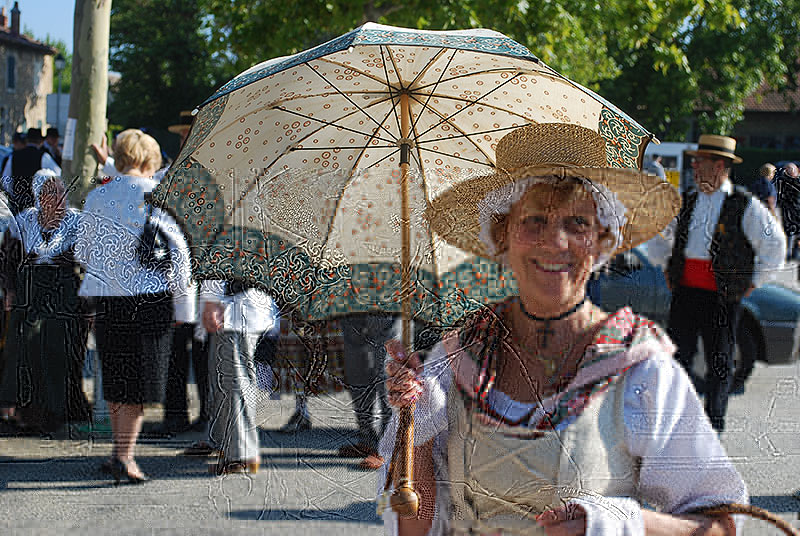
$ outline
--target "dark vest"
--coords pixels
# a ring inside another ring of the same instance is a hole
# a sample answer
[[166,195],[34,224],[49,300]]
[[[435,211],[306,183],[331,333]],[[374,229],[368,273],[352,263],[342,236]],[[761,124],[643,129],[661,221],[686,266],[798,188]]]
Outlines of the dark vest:
[[11,175],[12,177],[12,189],[10,202],[12,211],[16,214],[34,205],[32,186],[32,178],[35,173],[41,169],[41,161],[44,151],[38,147],[29,146],[14,151],[12,157]]
[[[752,195],[737,185],[731,194],[724,200],[710,247],[711,265],[718,291],[726,301],[739,303],[752,283],[754,268],[755,251],[742,230],[742,221],[744,212],[752,200]],[[685,263],[685,249],[688,242],[689,226],[694,208],[696,204],[698,193],[694,191],[683,195],[683,203],[678,218],[672,254],[667,266],[667,274],[672,288],[677,288],[683,275]]]

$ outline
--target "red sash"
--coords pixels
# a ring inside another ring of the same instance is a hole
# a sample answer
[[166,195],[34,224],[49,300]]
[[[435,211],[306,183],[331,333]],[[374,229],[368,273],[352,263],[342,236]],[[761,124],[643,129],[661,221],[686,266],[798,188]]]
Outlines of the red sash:
[[717,291],[717,287],[715,277],[711,267],[711,260],[703,260],[686,258],[683,273],[680,283],[681,286],[696,288],[713,291]]

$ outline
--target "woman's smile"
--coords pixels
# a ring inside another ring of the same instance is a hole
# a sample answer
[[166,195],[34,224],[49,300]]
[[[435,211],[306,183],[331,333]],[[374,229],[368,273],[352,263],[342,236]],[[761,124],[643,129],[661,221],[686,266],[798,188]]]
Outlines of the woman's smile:
[[535,266],[540,270],[549,273],[562,273],[570,271],[574,264],[570,263],[555,263],[535,260],[531,260]]

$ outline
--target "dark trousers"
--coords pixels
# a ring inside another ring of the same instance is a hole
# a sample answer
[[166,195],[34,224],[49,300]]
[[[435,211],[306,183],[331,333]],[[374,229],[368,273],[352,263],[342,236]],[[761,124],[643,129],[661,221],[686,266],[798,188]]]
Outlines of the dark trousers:
[[[384,368],[386,353],[384,345],[388,340],[399,336],[400,316],[391,314],[359,314],[341,318],[344,346],[344,365],[345,381],[351,394],[359,432],[359,443],[376,450],[380,438],[388,424],[391,414],[385,387],[385,377]],[[377,398],[380,407],[381,415],[377,431],[375,427],[376,416],[373,408]]]
[[165,424],[170,427],[180,428],[189,425],[188,403],[186,389],[188,380],[190,361],[194,371],[194,375],[199,395],[201,411],[199,421],[208,421],[208,352],[207,343],[201,343],[193,339],[194,325],[189,323],[184,323],[175,328],[173,350],[170,358],[164,406],[165,414]]
[[689,373],[697,350],[697,337],[702,337],[707,370],[705,380],[705,410],[715,430],[723,431],[728,401],[728,394],[734,372],[735,335],[741,314],[741,306],[737,303],[726,302],[717,292],[679,286],[673,293],[667,331],[677,347],[676,358]]

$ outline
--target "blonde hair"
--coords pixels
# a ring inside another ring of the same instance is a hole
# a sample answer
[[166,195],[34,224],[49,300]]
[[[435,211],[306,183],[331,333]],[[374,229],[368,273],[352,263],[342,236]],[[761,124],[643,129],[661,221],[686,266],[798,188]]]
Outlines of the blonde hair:
[[758,173],[760,177],[763,177],[768,179],[772,178],[775,174],[777,170],[776,166],[770,163],[765,163],[759,168]]
[[128,129],[118,134],[114,146],[115,168],[122,173],[132,169],[151,169],[155,171],[160,168],[162,159],[160,147],[157,141],[149,135],[137,129]]

